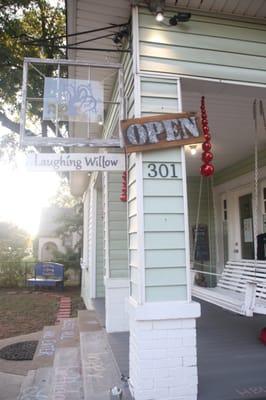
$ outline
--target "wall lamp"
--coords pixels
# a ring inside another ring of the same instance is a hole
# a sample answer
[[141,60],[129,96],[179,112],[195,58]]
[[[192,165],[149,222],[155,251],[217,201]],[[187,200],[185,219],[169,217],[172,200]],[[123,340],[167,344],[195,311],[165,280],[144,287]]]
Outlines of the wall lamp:
[[175,26],[180,22],[187,22],[189,21],[191,17],[191,13],[187,12],[178,12],[176,15],[172,16],[169,20],[169,24],[173,26]]

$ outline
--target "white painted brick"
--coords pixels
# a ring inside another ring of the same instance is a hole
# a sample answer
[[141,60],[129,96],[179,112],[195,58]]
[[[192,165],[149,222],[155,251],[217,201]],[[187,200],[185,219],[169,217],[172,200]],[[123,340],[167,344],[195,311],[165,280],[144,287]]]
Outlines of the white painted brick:
[[154,330],[154,335],[156,339],[167,339],[169,335],[168,336],[169,331],[165,330]]
[[143,376],[140,380],[140,386],[141,386],[143,390],[153,390],[154,388],[154,379],[152,378],[148,378],[144,379]]
[[156,395],[158,399],[168,399],[169,395],[169,388],[156,388]]
[[152,330],[153,328],[153,322],[151,321],[138,322],[137,320],[136,325],[136,329],[147,330]]
[[183,345],[183,339],[185,338],[177,337],[171,337],[169,338],[168,336],[167,341],[167,346],[169,349],[173,349],[173,350],[177,347],[179,347]]
[[197,364],[197,360],[196,356],[187,356],[183,357],[183,365],[187,367],[194,366]]
[[167,357],[167,350],[163,350],[159,348],[154,348],[153,353],[152,351],[153,355],[153,359],[155,360],[159,360],[164,359]]
[[163,377],[159,377],[156,379],[155,386],[157,388],[169,388],[171,383],[169,382],[171,382],[170,377],[162,378]]
[[196,326],[196,320],[194,319],[185,319],[181,321],[182,324],[182,328],[195,328]]
[[191,323],[183,325],[184,320],[150,321],[134,321],[132,317],[131,323],[130,346],[130,382],[134,390],[135,400],[196,400],[197,386],[198,380],[197,376],[196,357],[196,330]]
[[155,368],[154,371],[153,375],[154,373],[155,378],[159,377],[164,378],[168,378],[169,376],[169,368]]
[[135,400],[155,400],[155,397],[156,395],[154,390],[134,390],[134,396]]
[[186,395],[193,395],[197,394],[197,386],[181,385],[177,387],[170,387],[169,390],[169,395],[172,396],[176,395],[179,396],[184,396],[184,400],[186,400]]
[[184,346],[196,346],[196,336],[186,336],[188,337],[183,337],[182,341]]
[[153,328],[156,329],[160,330],[161,329],[178,329],[182,328],[183,321],[181,320],[160,320],[156,321],[153,321]]
[[173,368],[178,367],[183,365],[183,358],[181,357],[171,357],[173,358],[164,359],[160,360],[160,366],[163,368]]
[[181,374],[180,373],[179,378],[175,377],[170,377],[169,380],[170,386],[171,388],[183,386],[188,386],[192,385],[193,387],[198,385],[198,380],[197,376],[195,376],[188,374]]

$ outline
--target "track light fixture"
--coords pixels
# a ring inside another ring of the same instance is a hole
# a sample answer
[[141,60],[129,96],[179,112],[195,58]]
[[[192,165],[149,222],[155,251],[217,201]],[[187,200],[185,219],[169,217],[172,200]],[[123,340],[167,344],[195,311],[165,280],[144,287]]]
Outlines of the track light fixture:
[[169,19],[169,23],[171,26],[175,26],[180,22],[187,22],[189,21],[191,17],[191,13],[187,12],[178,12],[177,14],[173,16]]
[[129,30],[128,26],[126,26],[124,27],[112,37],[112,40],[114,44],[118,45],[122,44],[123,40],[129,36]]

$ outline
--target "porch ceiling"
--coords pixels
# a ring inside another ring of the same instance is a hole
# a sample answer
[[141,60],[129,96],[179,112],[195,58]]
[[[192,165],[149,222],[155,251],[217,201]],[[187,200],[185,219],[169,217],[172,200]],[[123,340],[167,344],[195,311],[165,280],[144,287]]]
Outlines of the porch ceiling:
[[[131,13],[130,9],[132,4],[143,4],[148,8],[147,4],[153,0],[81,0],[72,1],[66,0],[67,5],[68,23],[68,33],[72,33],[102,28],[110,25],[110,29],[75,37],[70,37],[67,43],[73,45],[81,41],[117,32],[119,28],[112,28],[111,25],[127,23]],[[166,7],[170,7],[177,10],[207,12],[213,14],[221,14],[232,17],[250,18],[258,20],[258,22],[265,22],[266,18],[266,0],[169,0],[165,0]],[[109,52],[76,50],[74,53],[70,51],[70,56],[79,59],[91,60],[95,62],[119,62],[120,58],[120,53]],[[78,45],[80,47],[85,47],[106,49],[116,49],[111,36],[103,38]]]
[[[204,94],[207,110],[210,130],[212,137],[212,150],[214,154],[214,165],[217,172],[244,159],[254,155],[254,149],[255,137],[253,117],[253,103],[254,99],[261,99],[266,110],[266,89],[228,84],[210,82],[190,79],[182,79],[182,88],[183,110],[200,110],[200,99]],[[196,155],[192,156],[188,147],[186,149],[188,175],[198,175],[201,163],[201,146],[197,145],[198,150]],[[266,135],[263,123],[262,118],[258,118],[259,121],[258,128],[259,149],[266,149]]]

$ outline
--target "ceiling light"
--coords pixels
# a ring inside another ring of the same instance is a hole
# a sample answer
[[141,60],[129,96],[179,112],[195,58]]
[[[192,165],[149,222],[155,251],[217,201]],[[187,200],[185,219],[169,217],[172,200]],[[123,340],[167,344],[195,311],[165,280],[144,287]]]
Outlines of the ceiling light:
[[158,10],[157,12],[156,10],[156,14],[155,18],[157,22],[162,22],[164,19],[164,15],[162,10]]
[[196,155],[197,151],[197,145],[190,145],[189,147],[191,155],[193,156]]

